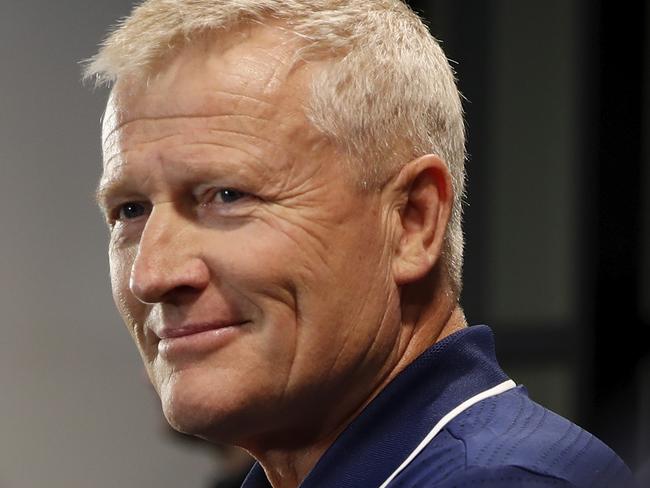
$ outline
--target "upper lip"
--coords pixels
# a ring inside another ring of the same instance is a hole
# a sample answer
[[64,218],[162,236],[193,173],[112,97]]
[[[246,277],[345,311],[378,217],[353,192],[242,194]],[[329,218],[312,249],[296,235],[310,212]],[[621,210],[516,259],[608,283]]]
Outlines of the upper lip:
[[177,326],[162,325],[161,327],[153,327],[152,329],[155,335],[160,339],[169,339],[187,336],[211,330],[215,330],[231,326],[242,325],[246,321],[228,320],[229,321],[218,320],[218,321],[184,324]]

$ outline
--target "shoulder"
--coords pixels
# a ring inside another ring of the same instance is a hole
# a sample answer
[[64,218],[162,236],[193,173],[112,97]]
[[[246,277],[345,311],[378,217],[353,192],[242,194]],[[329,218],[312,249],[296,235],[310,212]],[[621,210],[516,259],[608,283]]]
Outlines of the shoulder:
[[518,487],[601,488],[634,486],[630,471],[620,458],[598,439],[576,425],[530,400],[522,386],[478,403],[457,417],[424,449],[395,481],[394,488],[423,487],[434,486],[443,488],[480,486],[485,487]]

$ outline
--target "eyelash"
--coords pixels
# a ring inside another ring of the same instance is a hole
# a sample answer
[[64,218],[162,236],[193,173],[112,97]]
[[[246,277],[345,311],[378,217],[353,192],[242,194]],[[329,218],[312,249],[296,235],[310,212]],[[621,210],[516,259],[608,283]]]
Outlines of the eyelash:
[[[222,200],[221,204],[230,204],[247,197],[251,195],[243,191],[232,188],[216,188],[209,191],[206,196],[207,196],[206,201],[207,199],[208,204],[215,203],[216,196],[220,194],[224,194]],[[233,198],[232,200],[226,201],[229,198]],[[229,196],[224,195],[229,193]]]
[[[112,209],[109,215],[109,220],[112,226],[117,222],[128,221],[135,220],[150,212],[150,206],[147,202],[139,201],[129,201],[119,205]],[[138,215],[131,218],[124,217],[122,214],[130,205],[131,207],[138,206],[142,209],[142,213]]]

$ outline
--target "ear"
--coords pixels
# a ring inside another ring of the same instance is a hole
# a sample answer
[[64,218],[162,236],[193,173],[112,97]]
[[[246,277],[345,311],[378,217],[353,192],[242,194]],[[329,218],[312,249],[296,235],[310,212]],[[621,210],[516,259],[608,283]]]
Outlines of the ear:
[[397,203],[395,207],[398,214],[393,221],[396,225],[395,244],[396,248],[393,257],[392,269],[395,282],[399,285],[409,284],[426,276],[440,258],[445,234],[453,203],[453,190],[450,173],[445,163],[435,155],[426,155],[405,165],[392,183],[393,197]]

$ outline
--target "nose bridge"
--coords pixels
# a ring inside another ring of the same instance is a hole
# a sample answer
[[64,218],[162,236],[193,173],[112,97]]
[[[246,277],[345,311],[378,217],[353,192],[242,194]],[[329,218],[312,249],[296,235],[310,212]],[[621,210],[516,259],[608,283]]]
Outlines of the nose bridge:
[[174,208],[173,204],[160,204],[154,206],[141,235],[137,253],[131,269],[130,286],[132,293],[141,301],[147,303],[154,303],[162,301],[167,294],[176,288],[185,286],[194,287],[199,287],[205,279],[197,274],[196,265],[197,256],[194,256],[190,228],[191,224],[184,219]]

